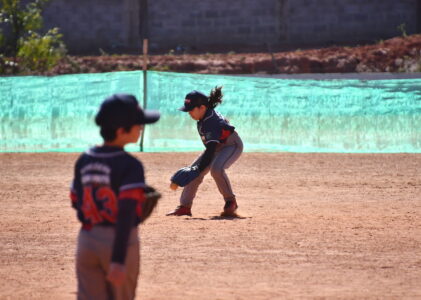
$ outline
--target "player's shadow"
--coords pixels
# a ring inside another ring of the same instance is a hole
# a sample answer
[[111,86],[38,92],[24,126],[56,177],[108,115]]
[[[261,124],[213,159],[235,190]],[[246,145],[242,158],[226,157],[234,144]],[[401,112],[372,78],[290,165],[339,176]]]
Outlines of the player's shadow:
[[219,216],[212,216],[208,218],[192,217],[187,219],[190,220],[230,220],[243,219],[247,219],[252,217],[246,217],[238,215],[227,216],[223,216],[217,215]]
[[238,215],[234,215],[232,216],[214,216],[210,217],[210,220],[229,220],[242,219],[246,219],[251,217],[246,217]]

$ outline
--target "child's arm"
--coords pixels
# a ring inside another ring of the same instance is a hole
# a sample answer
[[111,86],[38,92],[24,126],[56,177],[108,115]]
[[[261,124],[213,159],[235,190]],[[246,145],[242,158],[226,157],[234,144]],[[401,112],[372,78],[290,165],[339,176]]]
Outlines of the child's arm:
[[213,141],[206,144],[206,149],[200,158],[199,162],[190,167],[185,167],[177,170],[171,178],[171,182],[170,187],[172,190],[176,190],[179,186],[184,187],[200,175],[200,173],[207,167],[208,167],[212,160],[218,143]]
[[135,223],[136,213],[136,209],[137,201],[133,199],[120,199],[119,202],[118,214],[117,218],[115,239],[113,248],[110,266],[107,278],[111,282],[116,285],[120,285],[124,281],[125,277],[125,268],[124,264],[127,252],[128,242],[130,234],[132,228]]
[[213,141],[206,143],[206,149],[201,157],[201,158],[198,164],[197,165],[201,173],[211,162],[213,158],[214,154],[216,150],[216,147],[218,143],[214,141]]
[[70,194],[71,206],[75,209],[77,209],[77,203],[78,199],[76,190],[73,188],[73,184],[70,190]]

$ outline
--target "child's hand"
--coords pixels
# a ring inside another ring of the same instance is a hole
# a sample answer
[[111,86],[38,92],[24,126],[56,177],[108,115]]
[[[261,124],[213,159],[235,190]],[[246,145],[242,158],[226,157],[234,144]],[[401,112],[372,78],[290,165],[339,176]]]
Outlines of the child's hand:
[[118,286],[122,285],[125,279],[126,275],[126,270],[124,265],[117,263],[111,263],[109,267],[109,270],[107,276],[107,280],[111,282],[113,285]]
[[175,191],[178,187],[179,186],[175,183],[173,181],[170,185],[170,189]]

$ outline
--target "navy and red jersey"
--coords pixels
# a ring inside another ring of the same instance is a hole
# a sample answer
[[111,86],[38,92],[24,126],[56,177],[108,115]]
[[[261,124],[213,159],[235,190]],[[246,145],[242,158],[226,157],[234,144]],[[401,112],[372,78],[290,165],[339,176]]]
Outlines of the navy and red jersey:
[[118,207],[118,201],[125,199],[131,199],[137,201],[136,210],[136,218],[134,226],[140,224],[141,204],[144,200],[144,190],[145,184],[144,171],[141,162],[121,148],[108,146],[97,146],[88,150],[80,156],[76,163],[74,173],[74,177],[71,188],[71,197],[72,205],[77,211],[78,218],[82,224],[84,229],[89,229],[95,225],[115,225],[117,219]]
[[202,141],[205,145],[210,142],[224,143],[229,136],[234,132],[235,127],[229,124],[228,120],[227,120],[218,112],[213,109],[208,109],[205,114],[203,118],[197,122],[197,127],[199,134],[201,137]]

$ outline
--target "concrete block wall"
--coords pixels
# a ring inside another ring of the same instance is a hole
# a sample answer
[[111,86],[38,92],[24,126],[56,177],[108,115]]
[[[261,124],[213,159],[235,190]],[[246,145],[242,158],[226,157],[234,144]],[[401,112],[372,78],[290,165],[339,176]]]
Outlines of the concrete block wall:
[[186,0],[177,1],[155,0],[150,5],[150,41],[152,49],[164,47],[172,48],[178,45],[184,45],[203,50],[207,48],[223,45],[241,47],[241,46],[260,45],[271,42],[279,36],[279,20],[282,1],[270,0],[235,0],[231,1],[219,0],[208,1]]
[[132,49],[138,49],[140,44],[139,37],[139,7],[138,0],[52,0],[46,8],[43,14],[45,25],[51,27],[59,27],[67,47],[72,53],[81,53],[100,54],[101,50],[107,52],[111,52],[132,51]]
[[[348,43],[371,42],[403,34],[396,28],[401,24],[406,24],[406,33],[411,34],[420,30],[421,18],[421,0],[233,0],[148,0],[149,17],[148,21],[150,48],[152,53],[156,51],[166,52],[179,46],[202,52],[210,52],[220,49],[239,51],[254,48],[266,51],[268,44],[273,48],[312,46],[322,46],[338,43]],[[45,24],[50,27],[60,27],[66,44],[71,53],[85,53],[98,54],[100,48],[109,53],[141,53],[141,14],[139,0],[52,0],[44,14]]]
[[293,44],[310,44],[344,42],[355,41],[369,41],[401,35],[403,33],[398,29],[398,25],[405,24],[407,33],[415,33],[417,30],[417,16],[417,0],[401,0],[397,1],[381,0],[292,0],[286,2],[283,15],[284,22],[286,27],[280,40],[282,42]]

